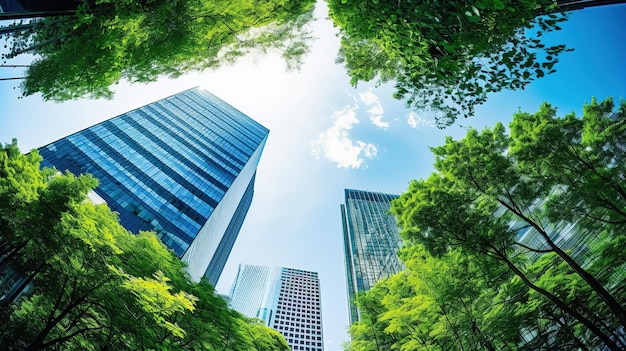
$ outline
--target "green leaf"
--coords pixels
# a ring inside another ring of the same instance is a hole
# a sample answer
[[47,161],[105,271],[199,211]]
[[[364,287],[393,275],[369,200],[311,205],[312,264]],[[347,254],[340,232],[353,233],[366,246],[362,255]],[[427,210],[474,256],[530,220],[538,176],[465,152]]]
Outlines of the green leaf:
[[505,7],[504,3],[500,0],[492,0],[492,4],[494,5],[491,7],[497,10],[501,10],[505,9]]
[[[513,35],[545,22],[543,17],[537,17],[537,3],[533,1],[516,3],[514,7],[502,0],[478,0],[474,2],[420,2],[409,5],[405,2],[377,4],[367,1],[359,1],[343,3],[339,0],[329,0],[329,16],[340,29],[341,43],[339,57],[351,79],[351,84],[356,85],[360,81],[374,81],[376,85],[394,80],[396,88],[407,92],[394,95],[404,98],[407,106],[413,109],[432,109],[438,114],[441,127],[451,124],[460,115],[473,116],[475,107],[486,101],[486,96],[474,82],[478,71],[482,69],[489,86],[484,87],[483,91],[496,92],[508,89],[522,89],[533,80],[534,75],[522,78],[522,68],[540,68],[545,56],[551,54],[540,42],[541,29],[523,36]],[[456,87],[452,94],[445,93],[446,87]]]

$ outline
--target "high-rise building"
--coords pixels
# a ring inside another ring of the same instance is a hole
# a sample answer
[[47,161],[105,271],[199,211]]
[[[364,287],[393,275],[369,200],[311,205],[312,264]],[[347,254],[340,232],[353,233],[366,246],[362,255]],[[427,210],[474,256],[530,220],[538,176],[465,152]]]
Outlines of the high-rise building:
[[235,279],[229,293],[229,306],[233,309],[248,317],[262,319],[266,325],[269,325],[275,308],[277,290],[279,285],[278,280],[280,273],[280,269],[257,265],[239,264],[238,271]]
[[350,324],[360,320],[359,312],[354,300],[358,292],[367,291],[378,281],[401,271],[403,266],[397,255],[402,243],[395,217],[390,214],[391,201],[399,197],[395,195],[373,192],[345,189],[345,204],[340,205],[342,218],[346,274],[350,320]]
[[313,351],[323,351],[323,342],[320,285],[318,273],[290,268],[273,268],[251,265],[240,265],[237,275],[230,292],[230,307],[249,317],[262,319],[266,324],[282,334],[292,350]]
[[198,281],[204,274],[213,285],[217,283],[252,200],[256,170],[269,130],[208,92],[197,88],[193,88],[128,112],[78,132],[42,147],[39,151],[43,158],[42,166],[54,166],[60,171],[68,170],[75,174],[90,173],[100,180],[95,193],[107,203],[112,210],[118,213],[121,224],[133,233],[142,230],[155,231],[166,246],[172,249],[187,265],[192,279]]
[[[74,13],[81,2],[80,0],[56,0],[52,1],[48,0],[0,0],[0,18],[2,19],[25,18],[27,14],[31,17],[46,16],[56,16],[72,14]],[[11,16],[11,14],[15,14],[17,16]]]

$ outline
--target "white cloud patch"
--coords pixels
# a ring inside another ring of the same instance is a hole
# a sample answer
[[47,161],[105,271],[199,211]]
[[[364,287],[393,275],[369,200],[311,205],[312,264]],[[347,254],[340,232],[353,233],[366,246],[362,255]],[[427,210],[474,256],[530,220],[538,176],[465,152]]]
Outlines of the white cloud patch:
[[379,100],[377,95],[369,91],[359,94],[360,99],[365,105],[369,107],[367,111],[369,114],[371,122],[376,126],[380,128],[385,129],[389,127],[389,123],[382,120],[384,112],[382,105]]
[[334,120],[334,125],[319,135],[317,139],[311,142],[312,150],[312,154],[318,159],[323,157],[333,162],[337,163],[337,168],[349,168],[356,169],[362,166],[365,158],[371,159],[375,157],[378,151],[375,145],[361,141],[351,141],[349,134],[349,130],[356,124],[361,122],[357,119],[355,110],[358,108],[353,106],[348,106],[341,110],[335,112],[332,117]]
[[359,95],[360,99],[365,105],[369,105],[380,104],[378,97],[373,93],[370,91],[366,91],[368,92],[360,93]]
[[407,121],[409,125],[413,128],[420,129],[423,127],[435,127],[435,122],[434,120],[430,120],[423,118],[414,112],[410,112]]

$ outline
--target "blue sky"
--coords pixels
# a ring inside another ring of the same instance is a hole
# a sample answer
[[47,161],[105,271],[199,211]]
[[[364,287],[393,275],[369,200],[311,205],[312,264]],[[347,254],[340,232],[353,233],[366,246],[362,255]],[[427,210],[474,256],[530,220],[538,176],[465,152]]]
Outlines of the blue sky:
[[[41,146],[115,115],[194,86],[203,87],[269,128],[270,135],[259,165],[253,203],[217,288],[220,293],[227,293],[234,279],[238,263],[289,267],[317,271],[321,280],[325,350],[330,351],[342,350],[341,344],[348,339],[346,330],[348,322],[339,204],[343,202],[344,188],[351,188],[400,194],[406,189],[411,179],[427,177],[432,171],[433,158],[428,147],[442,144],[446,135],[462,137],[465,131],[458,124],[482,129],[499,121],[507,125],[516,110],[535,112],[543,101],[551,102],[563,114],[571,112],[581,113],[583,104],[594,96],[600,99],[611,95],[617,100],[626,94],[626,4],[585,10],[572,14],[562,31],[548,35],[550,42],[567,44],[576,51],[563,54],[554,74],[535,82],[522,91],[493,94],[485,105],[479,107],[474,118],[458,120],[457,124],[444,130],[436,129],[430,114],[407,110],[402,103],[391,98],[392,87],[361,84],[355,89],[351,87],[343,68],[334,63],[338,45],[336,30],[326,18],[325,6],[319,3],[313,31],[317,39],[300,72],[285,72],[284,65],[277,55],[248,59],[216,71],[189,74],[176,80],[163,80],[145,85],[118,84],[114,100],[82,100],[63,103],[43,102],[38,95],[21,99],[13,81],[0,82],[0,142],[6,143],[16,136],[23,151]],[[18,71],[2,67],[0,77],[15,76]]]

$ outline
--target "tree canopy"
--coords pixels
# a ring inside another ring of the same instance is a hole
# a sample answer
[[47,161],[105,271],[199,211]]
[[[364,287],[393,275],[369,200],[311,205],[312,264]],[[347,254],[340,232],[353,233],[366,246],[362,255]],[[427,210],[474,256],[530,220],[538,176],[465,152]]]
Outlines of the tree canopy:
[[352,327],[353,341],[348,350],[415,349],[419,350],[536,349],[591,350],[606,348],[612,350],[626,350],[624,310],[626,299],[626,260],[618,248],[625,241],[623,212],[626,207],[622,184],[626,171],[619,160],[624,151],[626,102],[622,101],[616,111],[611,98],[599,103],[594,98],[584,109],[583,117],[572,114],[557,118],[555,109],[546,103],[534,114],[519,112],[514,115],[509,135],[502,124],[480,131],[470,128],[462,140],[447,138],[444,145],[432,148],[435,158],[435,172],[426,179],[412,181],[408,191],[392,203],[392,211],[397,217],[406,246],[400,254],[407,270],[383,282],[356,300],[359,305],[378,295],[381,300],[375,312]]
[[337,61],[344,64],[353,84],[376,79],[378,83],[394,81],[396,89],[394,97],[406,100],[407,106],[415,109],[436,111],[438,124],[441,128],[450,125],[460,116],[473,116],[475,106],[485,102],[488,94],[508,89],[522,89],[533,80],[554,72],[560,54],[567,50],[564,45],[545,46],[540,39],[544,33],[560,29],[559,24],[566,20],[566,16],[556,10],[556,2],[549,0],[482,0],[470,3],[463,1],[385,1],[327,0],[331,18],[340,31],[341,45]]
[[86,200],[87,192],[98,184],[90,175],[60,174],[53,169],[39,169],[41,158],[35,150],[23,156],[14,141],[0,150],[0,341],[4,350],[237,350],[289,350],[285,339],[275,331],[228,308],[225,300],[215,294],[213,288],[207,281],[191,282],[181,261],[161,243],[154,233],[144,232],[134,235],[120,225],[116,216],[105,204],[95,205]]
[[25,24],[16,24],[7,29],[9,52],[2,57],[7,60],[25,53],[37,55],[26,71],[26,76],[21,85],[24,96],[40,92],[45,100],[67,100],[81,97],[110,98],[113,93],[109,87],[123,79],[132,82],[151,82],[162,76],[177,77],[186,72],[215,68],[250,53],[263,53],[269,50],[280,50],[290,69],[298,67],[304,54],[308,51],[309,33],[305,26],[312,18],[314,0],[248,0],[244,1],[170,0],[128,1],[105,0],[81,2],[74,15],[33,20]]

